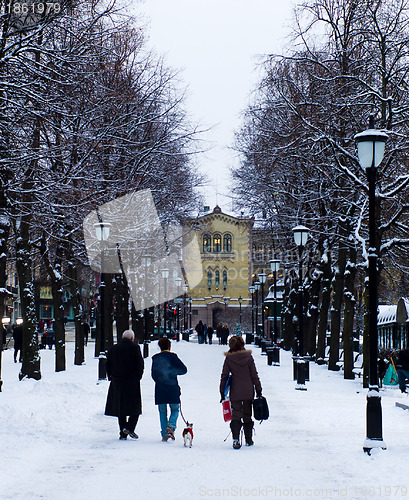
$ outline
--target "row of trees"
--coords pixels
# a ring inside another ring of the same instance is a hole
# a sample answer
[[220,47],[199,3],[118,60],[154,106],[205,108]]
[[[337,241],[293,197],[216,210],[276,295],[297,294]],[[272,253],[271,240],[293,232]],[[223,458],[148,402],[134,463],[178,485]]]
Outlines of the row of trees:
[[[318,360],[324,359],[327,326],[331,328],[329,369],[338,369],[340,338],[343,342],[345,378],[353,378],[353,331],[356,326],[357,299],[366,301],[366,276],[368,249],[367,206],[368,190],[365,172],[359,164],[355,148],[354,134],[368,128],[368,116],[374,114],[377,128],[385,129],[389,136],[384,160],[378,170],[378,183],[376,196],[378,222],[376,251],[379,257],[379,282],[384,281],[389,271],[407,273],[409,167],[408,162],[409,100],[407,76],[409,69],[409,4],[407,0],[393,0],[386,2],[375,0],[307,0],[296,9],[294,49],[285,55],[269,55],[264,62],[264,76],[255,92],[253,101],[245,113],[243,127],[237,135],[236,147],[242,154],[242,165],[233,172],[238,203],[242,209],[251,205],[253,213],[264,213],[276,240],[278,253],[291,247],[292,227],[302,223],[311,229],[312,238],[309,244],[304,286],[308,296],[305,349]],[[286,285],[287,304],[284,311],[285,337],[289,348],[292,343],[298,320],[295,303],[297,278],[289,273]],[[367,323],[364,315],[364,363],[367,364]],[[364,365],[364,384],[367,385],[367,369]]]
[[82,315],[80,293],[84,268],[87,264],[82,225],[85,216],[102,204],[132,191],[150,188],[161,220],[165,224],[177,221],[191,210],[197,200],[193,189],[202,182],[191,161],[198,131],[189,122],[183,110],[181,93],[177,88],[174,73],[164,65],[162,60],[147,51],[144,44],[144,26],[113,1],[95,0],[61,0],[59,9],[49,9],[34,15],[17,9],[22,2],[1,0],[0,72],[0,291],[5,297],[6,263],[15,260],[19,282],[24,329],[23,344],[23,362],[20,376],[39,379],[41,375],[37,341],[37,321],[34,303],[34,276],[38,268],[46,269],[53,293],[56,342],[56,371],[65,370],[65,342],[63,296],[63,283],[68,281],[74,304],[76,335],[75,364],[81,364],[85,358],[79,329]]

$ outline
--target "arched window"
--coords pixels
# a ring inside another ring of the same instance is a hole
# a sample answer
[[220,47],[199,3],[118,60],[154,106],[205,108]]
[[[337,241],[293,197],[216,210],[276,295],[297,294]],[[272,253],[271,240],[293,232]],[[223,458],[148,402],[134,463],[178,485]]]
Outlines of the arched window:
[[215,286],[218,287],[219,287],[220,278],[220,274],[219,270],[216,270],[215,273]]
[[207,277],[208,287],[211,287],[212,285],[212,272],[209,270],[207,273]]
[[219,234],[215,234],[213,237],[213,251],[216,252],[221,252],[221,235]]
[[206,253],[211,252],[211,236],[206,234],[206,235],[203,236],[203,253]]
[[230,234],[226,234],[223,238],[223,251],[226,252],[231,252],[232,250],[232,238]]
[[225,269],[223,272],[223,286],[226,287],[227,285],[227,272]]

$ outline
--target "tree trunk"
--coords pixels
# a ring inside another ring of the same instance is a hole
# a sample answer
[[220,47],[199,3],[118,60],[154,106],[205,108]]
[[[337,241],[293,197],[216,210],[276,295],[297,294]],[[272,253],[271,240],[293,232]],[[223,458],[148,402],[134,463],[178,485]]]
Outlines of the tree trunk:
[[319,315],[319,299],[321,283],[321,273],[312,277],[311,284],[309,305],[308,312],[308,319],[306,331],[306,344],[307,354],[310,356],[314,356],[316,352],[317,342],[317,326]]
[[322,284],[318,323],[316,359],[318,363],[323,363],[325,359],[326,341],[326,335],[328,323],[328,317],[331,298],[332,267],[331,258],[331,253],[327,250],[324,255],[322,270],[323,273],[322,278]]
[[[37,323],[35,310],[34,293],[34,286],[32,272],[31,245],[30,243],[29,232],[31,212],[22,216],[19,226],[19,233],[16,239],[16,267],[19,280],[20,290],[20,296],[23,324],[22,366],[19,375],[20,380],[26,377],[37,380],[41,379],[40,362],[37,333]],[[29,192],[27,186],[25,192]]]
[[345,303],[344,315],[343,336],[344,362],[344,379],[354,379],[354,374],[353,370],[354,366],[353,337],[353,331],[355,311],[355,290],[356,264],[357,252],[355,246],[352,246],[349,251],[349,259],[346,266],[345,279],[345,289],[344,293]]
[[65,371],[66,367],[65,348],[65,333],[64,312],[63,297],[62,274],[62,249],[58,245],[56,261],[54,266],[54,270],[50,273],[52,281],[52,288],[54,312],[55,349],[55,372]]
[[122,335],[125,330],[129,329],[129,292],[127,282],[125,275],[122,273],[116,276],[116,282],[115,294],[116,302],[116,319],[117,341],[121,339]]
[[81,365],[85,362],[84,343],[84,335],[81,323],[82,316],[83,314],[81,302],[80,291],[78,280],[77,268],[74,264],[74,259],[71,247],[67,247],[66,252],[68,264],[67,265],[67,275],[69,279],[72,307],[73,305],[75,332],[75,341],[74,364],[77,365]]
[[332,286],[331,328],[330,343],[330,348],[328,369],[335,371],[339,370],[337,363],[339,360],[339,350],[341,327],[341,313],[343,301],[344,285],[344,277],[346,262],[347,249],[342,239],[345,237],[345,229],[344,225],[346,221],[342,220],[340,223],[340,237],[337,262],[337,266],[334,274]]

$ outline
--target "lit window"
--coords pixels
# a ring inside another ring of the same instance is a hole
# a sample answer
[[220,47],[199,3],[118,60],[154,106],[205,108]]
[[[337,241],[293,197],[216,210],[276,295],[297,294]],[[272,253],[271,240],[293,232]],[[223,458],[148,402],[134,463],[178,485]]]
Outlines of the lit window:
[[226,252],[231,252],[232,250],[232,239],[231,235],[227,234],[223,236],[223,251]]
[[203,253],[206,253],[211,252],[211,239],[210,235],[204,235],[203,238]]
[[221,252],[221,235],[219,234],[215,234],[213,238],[213,251],[216,252]]

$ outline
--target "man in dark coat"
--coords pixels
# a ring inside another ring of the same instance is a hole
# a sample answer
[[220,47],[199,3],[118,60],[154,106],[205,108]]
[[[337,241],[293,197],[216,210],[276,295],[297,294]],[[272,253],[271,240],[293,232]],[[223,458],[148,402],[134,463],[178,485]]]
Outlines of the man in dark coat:
[[108,392],[105,411],[105,415],[118,417],[120,432],[120,439],[126,439],[128,436],[134,439],[138,438],[134,431],[140,415],[142,412],[142,406],[140,384],[144,369],[144,363],[139,345],[134,343],[134,334],[132,330],[126,330],[123,334],[120,342],[109,349],[107,355],[107,373],[110,384]]
[[220,388],[221,399],[224,400],[224,390],[229,374],[231,374],[230,391],[230,398],[232,410],[232,419],[230,425],[233,437],[233,446],[236,450],[240,448],[239,436],[242,425],[243,427],[245,436],[246,444],[250,446],[253,444],[252,435],[253,428],[252,413],[252,402],[255,390],[259,398],[262,394],[262,388],[252,354],[251,350],[246,350],[244,346],[244,339],[240,336],[232,336],[229,341],[230,350],[225,353],[225,358],[220,381]]
[[15,326],[13,331],[14,347],[14,362],[17,363],[17,358],[19,352],[19,362],[23,361],[22,360],[23,335],[23,328],[21,324],[16,326]]
[[[175,353],[170,352],[171,342],[167,337],[163,337],[158,342],[161,352],[152,356],[152,367],[151,371],[152,377],[155,382],[155,403],[158,407],[160,418],[162,441],[166,441],[170,438],[174,440],[174,434],[180,407],[180,396],[181,392],[178,383],[177,376],[182,375],[187,373],[187,368]],[[167,414],[167,407],[168,403],[170,407],[170,415],[169,420]]]

